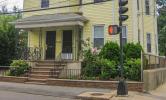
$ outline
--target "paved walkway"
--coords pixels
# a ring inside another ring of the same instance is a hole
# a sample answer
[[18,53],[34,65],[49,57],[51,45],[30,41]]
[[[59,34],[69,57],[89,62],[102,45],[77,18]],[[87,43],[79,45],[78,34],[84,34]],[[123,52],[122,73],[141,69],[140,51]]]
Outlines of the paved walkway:
[[110,100],[166,100],[166,84],[163,85],[157,89],[148,93],[142,93],[130,92],[128,97],[115,97]]

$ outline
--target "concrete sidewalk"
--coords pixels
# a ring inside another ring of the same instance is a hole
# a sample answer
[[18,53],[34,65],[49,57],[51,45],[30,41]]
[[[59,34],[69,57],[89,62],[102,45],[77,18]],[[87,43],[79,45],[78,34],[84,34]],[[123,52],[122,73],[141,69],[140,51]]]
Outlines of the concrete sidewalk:
[[129,92],[129,96],[127,97],[114,97],[110,100],[166,100],[166,84],[163,85],[157,89],[148,93],[141,93],[133,92]]

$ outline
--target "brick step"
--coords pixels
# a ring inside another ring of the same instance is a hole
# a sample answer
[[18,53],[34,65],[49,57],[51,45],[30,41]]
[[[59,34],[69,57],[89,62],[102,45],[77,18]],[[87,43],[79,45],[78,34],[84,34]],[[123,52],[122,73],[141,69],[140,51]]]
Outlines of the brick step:
[[50,71],[34,71],[34,69],[31,73],[31,74],[36,75],[50,75]]
[[31,69],[32,73],[34,71],[50,71],[54,69],[55,68],[49,67],[32,67],[32,71]]
[[32,67],[32,72],[35,71],[50,71],[51,72],[53,70],[61,70],[65,67],[55,67],[57,68],[51,67]]
[[45,60],[43,61],[37,61],[37,63],[44,64],[59,64],[63,63],[66,64],[68,62],[61,61],[57,61],[47,60],[49,61]]
[[[41,79],[47,79],[51,77],[53,75],[42,75],[34,74],[30,74],[30,78]],[[53,78],[54,77],[58,77],[58,75],[54,74]]]
[[43,64],[45,63],[41,64],[42,63],[36,63],[36,66],[45,67],[53,67],[62,66],[66,66],[66,64]]

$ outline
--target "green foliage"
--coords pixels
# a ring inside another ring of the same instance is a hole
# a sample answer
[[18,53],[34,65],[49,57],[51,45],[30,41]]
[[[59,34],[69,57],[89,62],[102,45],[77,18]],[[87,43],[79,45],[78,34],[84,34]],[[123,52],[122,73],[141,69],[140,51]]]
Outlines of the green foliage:
[[124,73],[126,78],[130,80],[137,81],[139,81],[141,76],[141,59],[127,59],[124,65]]
[[107,42],[101,50],[100,54],[99,54],[101,58],[108,59],[111,61],[116,61],[114,62],[118,63],[120,59],[120,48],[118,44],[114,42]]
[[[12,60],[16,58],[17,54],[20,54],[18,53],[17,52],[17,48],[20,46],[25,46],[27,42],[27,34],[23,35],[25,34],[22,34],[26,32],[21,32],[21,31],[17,29],[16,30],[14,25],[9,23],[10,22],[12,22],[16,20],[21,17],[21,14],[5,15],[1,14],[0,17],[0,49],[1,47],[0,52],[0,65],[4,65],[8,66],[12,61]],[[16,7],[15,10],[17,10]]]
[[158,26],[159,34],[158,32],[159,38],[159,47],[160,55],[164,55],[165,52],[166,54],[166,23],[165,25],[166,21],[166,15],[165,11],[162,10],[166,10],[166,5],[166,1],[164,0],[165,2],[163,2],[161,1],[163,0],[158,0],[162,2],[160,3],[163,5],[165,4],[165,6],[163,6],[158,10],[161,11],[159,13],[158,22]]
[[126,59],[130,58],[137,59],[137,58],[141,58],[141,51],[143,50],[141,45],[139,43],[135,44],[133,43],[129,43],[124,46],[124,50],[125,58],[128,58]]
[[110,61],[106,59],[101,59],[98,55],[98,54],[90,52],[92,51],[90,50],[86,50],[88,51],[84,52],[84,61],[82,63],[83,70],[82,73],[84,76],[85,77],[99,77],[101,79],[107,79],[116,77],[117,73],[116,68],[117,70],[116,65],[117,64],[113,61]]
[[[117,43],[111,42],[107,42],[103,48],[102,48],[100,53],[99,54],[91,51],[90,49],[84,51],[84,59],[82,63],[82,67],[83,69],[82,73],[84,76],[85,77],[90,79],[91,78],[96,79],[97,77],[100,79],[105,80],[109,80],[110,78],[114,78],[114,79],[119,76],[119,72],[118,67],[120,56],[120,49]],[[124,48],[124,53],[126,57],[126,59],[124,63],[124,70],[125,75],[129,80],[133,80],[138,81],[140,80],[141,68],[141,59],[140,61],[141,56],[141,52],[142,48],[139,44],[129,43]]]
[[17,19],[16,18],[16,17],[8,15],[0,15],[0,49],[1,47],[0,52],[0,65],[10,65],[8,64],[12,62],[11,61],[15,56],[16,54],[15,53],[17,45],[15,44],[17,44],[17,40],[18,30],[15,29],[14,25],[9,24],[9,22],[11,22]]
[[[164,55],[165,54],[166,56],[166,26],[164,27],[160,30],[159,37],[159,45],[160,55]],[[165,18],[166,18],[166,17],[165,16]]]
[[26,74],[30,68],[27,62],[20,60],[15,60],[9,65],[12,66],[10,72],[9,71],[9,76],[18,76]]
[[111,78],[115,78],[116,77],[118,73],[117,72],[116,62],[107,60],[108,59],[102,59],[98,61],[100,62],[98,63],[100,67],[101,65],[101,73],[99,77],[101,78],[99,79],[106,80],[107,80]]

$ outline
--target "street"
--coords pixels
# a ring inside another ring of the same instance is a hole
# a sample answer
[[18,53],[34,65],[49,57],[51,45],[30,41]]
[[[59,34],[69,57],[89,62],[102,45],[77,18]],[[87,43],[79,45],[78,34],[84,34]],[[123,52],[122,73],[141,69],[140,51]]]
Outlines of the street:
[[103,89],[85,88],[81,88],[69,87],[51,86],[42,85],[26,84],[14,83],[0,82],[0,100],[75,100],[75,96],[76,96],[84,92],[111,92],[111,89]]
[[[52,86],[40,85],[26,84],[14,83],[0,82],[0,100],[79,100],[74,97],[77,96],[79,94],[86,92],[103,92],[107,93],[112,92],[111,89],[104,89],[86,88],[68,87]],[[145,93],[129,92],[129,96],[125,97],[114,97],[110,100],[141,100],[139,99],[146,100],[166,100],[166,84],[164,84],[164,85],[160,87],[154,91],[148,92],[150,93]],[[116,93],[115,90],[114,92]]]

